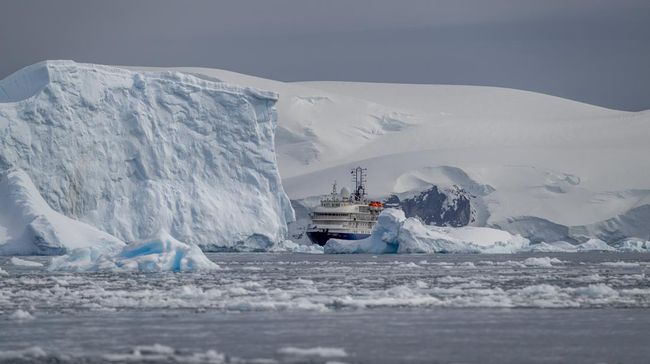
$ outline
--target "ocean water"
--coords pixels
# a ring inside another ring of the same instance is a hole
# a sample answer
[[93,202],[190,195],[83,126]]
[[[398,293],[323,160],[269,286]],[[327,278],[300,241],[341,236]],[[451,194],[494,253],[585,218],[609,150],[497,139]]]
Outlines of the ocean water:
[[[209,255],[222,269],[216,272],[195,274],[50,273],[43,267],[14,266],[8,258],[0,258],[0,267],[9,274],[0,276],[0,362],[71,362],[310,363],[342,362],[347,363],[561,363],[647,363],[650,353],[647,339],[650,332],[650,253],[611,253],[480,255],[380,255],[242,254],[227,253]],[[30,260],[48,264],[48,257],[25,257]]]

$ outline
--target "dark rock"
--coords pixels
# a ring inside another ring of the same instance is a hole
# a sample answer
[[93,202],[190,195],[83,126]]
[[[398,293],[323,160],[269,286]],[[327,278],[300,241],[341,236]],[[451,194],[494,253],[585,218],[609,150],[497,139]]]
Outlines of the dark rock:
[[429,225],[458,227],[467,225],[473,221],[473,217],[470,194],[458,186],[454,186],[448,189],[440,190],[435,186],[412,197],[400,199],[397,195],[392,195],[385,200],[385,204],[391,206],[399,206],[405,213],[406,217],[416,217],[420,219],[425,223]]

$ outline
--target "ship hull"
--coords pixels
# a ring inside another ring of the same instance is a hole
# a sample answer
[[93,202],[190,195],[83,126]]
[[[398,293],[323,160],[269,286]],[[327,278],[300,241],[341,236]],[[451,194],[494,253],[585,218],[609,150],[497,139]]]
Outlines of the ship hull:
[[370,234],[358,233],[334,232],[314,231],[308,231],[307,234],[308,238],[315,244],[322,246],[324,246],[329,239],[354,240],[358,240],[366,238],[370,236]]

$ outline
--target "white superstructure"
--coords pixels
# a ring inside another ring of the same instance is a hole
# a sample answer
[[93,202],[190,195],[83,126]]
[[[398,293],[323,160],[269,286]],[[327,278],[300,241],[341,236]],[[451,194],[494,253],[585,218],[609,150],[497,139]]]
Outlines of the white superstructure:
[[345,187],[338,192],[335,181],[331,194],[321,200],[320,206],[314,208],[310,215],[312,221],[307,230],[308,237],[316,244],[323,245],[331,238],[354,240],[369,236],[383,207],[382,203],[375,201],[368,201],[366,197],[365,184],[365,169],[358,167],[352,170],[353,181],[355,185],[355,190],[353,194]]

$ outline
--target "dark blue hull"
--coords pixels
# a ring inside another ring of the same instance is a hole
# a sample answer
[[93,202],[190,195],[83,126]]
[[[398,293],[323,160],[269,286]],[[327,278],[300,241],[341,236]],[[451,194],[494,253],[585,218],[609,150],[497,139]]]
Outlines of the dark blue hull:
[[334,239],[351,240],[358,240],[366,238],[370,236],[370,234],[352,233],[340,233],[320,231],[313,231],[311,232],[307,232],[307,235],[312,242],[321,246],[324,246],[328,240],[334,238]]

